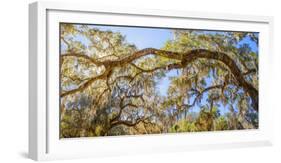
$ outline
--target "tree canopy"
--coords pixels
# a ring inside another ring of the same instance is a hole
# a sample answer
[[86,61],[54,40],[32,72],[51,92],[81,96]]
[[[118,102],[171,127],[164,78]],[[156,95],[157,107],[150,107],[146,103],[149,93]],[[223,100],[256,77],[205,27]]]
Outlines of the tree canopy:
[[[77,137],[146,134],[190,132],[247,129],[258,129],[258,33],[248,32],[210,31],[202,30],[170,29],[173,35],[171,39],[166,40],[161,48],[148,48],[140,49],[133,43],[127,41],[124,34],[111,30],[106,30],[93,25],[60,23],[60,102],[60,138]],[[169,80],[166,94],[159,93],[159,83],[164,80]]]

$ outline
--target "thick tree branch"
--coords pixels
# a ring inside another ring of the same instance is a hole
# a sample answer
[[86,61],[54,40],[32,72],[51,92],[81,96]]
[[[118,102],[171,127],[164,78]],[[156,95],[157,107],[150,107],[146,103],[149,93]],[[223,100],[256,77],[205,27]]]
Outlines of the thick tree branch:
[[97,66],[102,66],[103,64],[103,62],[98,61],[91,57],[82,53],[66,53],[62,55],[61,54],[61,58],[70,57],[82,58],[96,65]]
[[[243,87],[245,91],[249,94],[252,100],[253,108],[258,112],[258,91],[249,83],[245,80],[244,75],[236,64],[234,60],[227,55],[227,54],[222,52],[212,51],[204,49],[198,49],[192,50],[186,53],[181,53],[162,50],[151,48],[147,48],[136,52],[131,55],[117,60],[111,61],[107,61],[99,62],[85,55],[71,54],[65,55],[67,54],[61,56],[73,56],[82,57],[91,61],[97,65],[104,65],[108,73],[110,71],[116,67],[121,66],[132,63],[135,60],[141,57],[149,55],[155,55],[167,58],[176,60],[181,61],[181,65],[186,65],[194,61],[194,60],[202,58],[207,59],[211,59],[219,61],[225,64],[230,70],[233,75],[234,75],[239,86]],[[79,87],[79,89],[72,90],[64,93],[60,96],[65,96],[76,92],[84,89],[96,80],[103,78],[108,74],[104,74],[93,78],[84,84]],[[174,66],[173,65],[170,69],[176,68],[180,65]],[[154,71],[160,69],[156,67]]]
[[249,69],[248,71],[243,73],[244,76],[248,75],[252,73],[255,73],[256,71],[256,69]]
[[135,120],[135,122],[126,120],[120,120],[116,121],[111,124],[110,128],[112,128],[119,125],[124,125],[130,127],[136,126],[138,124],[142,122],[146,122],[144,121],[148,119],[149,118],[137,118],[139,119]]
[[103,74],[96,76],[92,78],[91,78],[77,88],[72,90],[63,92],[60,96],[63,97],[79,92],[84,90],[94,82],[97,80],[104,79],[107,77],[108,71],[105,71]]

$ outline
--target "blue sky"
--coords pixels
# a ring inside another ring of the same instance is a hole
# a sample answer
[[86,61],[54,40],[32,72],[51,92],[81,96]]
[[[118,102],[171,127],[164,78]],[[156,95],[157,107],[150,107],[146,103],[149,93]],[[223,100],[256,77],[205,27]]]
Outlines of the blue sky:
[[[93,25],[89,25],[89,27],[97,28],[104,31],[109,30],[115,32],[119,32],[124,36],[125,36],[127,42],[136,45],[137,48],[140,49],[151,47],[154,48],[158,48],[158,49],[163,47],[166,41],[172,39],[173,35],[173,34],[171,29],[151,28],[132,27],[110,26]],[[161,96],[165,96],[167,93],[168,87],[170,83],[169,77],[173,77],[178,76],[177,70],[170,70],[162,79],[157,81],[157,89]],[[251,41],[249,37],[246,37],[244,40],[240,41],[239,45],[237,46],[241,46],[243,43],[247,43],[251,47],[252,51],[256,52],[258,51],[258,47]],[[223,114],[228,111],[228,108],[226,108],[221,105],[219,108],[220,112]],[[196,105],[192,110],[192,111],[196,111],[195,112],[199,110],[199,106]],[[86,43],[86,40],[80,37],[75,38],[85,43]],[[206,96],[207,95],[203,96],[202,104],[204,104],[207,98]],[[207,80],[208,84],[212,80]],[[194,101],[193,100],[192,97],[190,102]],[[208,32],[210,31],[205,31]]]
[[126,37],[126,41],[130,43],[135,44],[138,48],[139,49],[147,48],[148,47],[159,48],[163,47],[164,43],[168,40],[172,38],[172,31],[169,29],[148,28],[134,27],[127,27],[109,26],[94,26],[92,27],[96,27],[101,30],[110,30],[114,32],[119,32],[124,36]]
[[246,44],[248,44],[253,52],[258,52],[258,48],[256,44],[252,41],[251,41],[249,37],[245,37],[244,39],[239,42],[238,46],[239,46],[245,43]]

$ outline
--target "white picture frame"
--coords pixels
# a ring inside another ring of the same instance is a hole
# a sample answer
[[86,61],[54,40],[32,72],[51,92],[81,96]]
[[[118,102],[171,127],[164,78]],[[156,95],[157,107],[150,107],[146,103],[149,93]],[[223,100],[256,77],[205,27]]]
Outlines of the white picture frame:
[[[76,3],[36,2],[29,5],[29,158],[36,160],[41,160],[64,159],[86,157],[113,156],[113,155],[176,151],[201,149],[224,148],[251,146],[271,145],[273,141],[272,137],[273,127],[273,108],[267,107],[270,102],[271,76],[270,70],[272,61],[273,17],[208,13],[198,12],[176,11],[143,9],[121,8],[98,6],[94,4]],[[256,130],[217,132],[207,132],[184,134],[174,134],[135,136],[127,136],[99,138],[84,138],[65,140],[60,140],[58,135],[59,113],[57,92],[58,94],[58,63],[59,59],[58,26],[59,22],[97,23],[104,24],[132,25],[143,26],[172,27],[203,29],[236,30],[255,31],[260,32],[260,51],[259,59],[260,68],[259,89],[260,127]]]

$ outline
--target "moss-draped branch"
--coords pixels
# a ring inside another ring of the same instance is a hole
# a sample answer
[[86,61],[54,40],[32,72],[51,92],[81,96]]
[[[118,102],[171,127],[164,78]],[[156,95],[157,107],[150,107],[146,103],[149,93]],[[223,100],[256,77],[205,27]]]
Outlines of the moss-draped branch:
[[258,112],[258,90],[253,86],[245,79],[245,75],[246,75],[252,72],[252,70],[248,70],[247,72],[242,72],[237,65],[233,59],[223,52],[214,51],[203,49],[199,49],[191,50],[185,53],[174,52],[172,51],[161,50],[153,48],[145,48],[147,49],[140,50],[128,56],[115,60],[98,61],[98,59],[94,59],[84,54],[77,53],[68,53],[61,55],[62,58],[67,57],[75,57],[82,58],[97,66],[104,66],[105,70],[102,74],[95,76],[91,78],[82,84],[78,88],[68,91],[62,92],[60,96],[63,97],[85,90],[89,86],[97,80],[108,80],[110,74],[114,68],[126,65],[131,64],[136,60],[142,57],[149,55],[154,55],[178,61],[178,62],[166,65],[166,66],[159,67],[149,70],[145,70],[138,67],[141,73],[152,72],[156,71],[160,69],[164,69],[168,70],[177,69],[185,67],[190,63],[198,59],[209,59],[216,60],[222,63],[227,66],[235,78],[238,85],[244,89],[247,94],[251,97],[253,108]]

